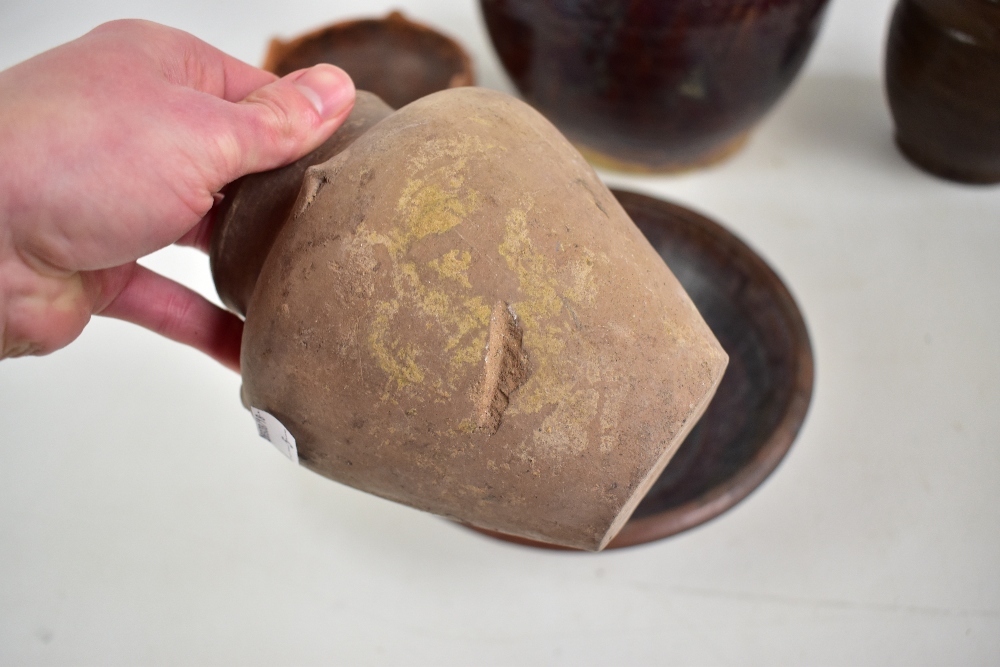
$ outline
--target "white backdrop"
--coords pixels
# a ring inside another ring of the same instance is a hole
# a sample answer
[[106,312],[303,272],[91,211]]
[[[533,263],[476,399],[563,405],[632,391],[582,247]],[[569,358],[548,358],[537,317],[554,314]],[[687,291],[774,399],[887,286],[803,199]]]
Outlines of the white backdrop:
[[[291,465],[259,437],[238,399],[239,378],[192,351],[120,322],[99,319],[68,349],[47,357],[0,362],[0,664],[297,665],[998,664],[1000,657],[1000,188],[951,185],[912,169],[895,151],[880,82],[881,49],[890,8],[889,0],[834,0],[823,33],[799,81],[739,156],[716,168],[675,178],[605,175],[608,182],[685,203],[727,224],[770,261],[800,301],[813,337],[818,377],[810,416],[788,458],[765,485],[735,509],[694,531],[644,547],[593,555],[542,552],[494,542],[439,519],[342,487]],[[183,28],[247,61],[258,63],[272,34],[289,37],[340,17],[381,14],[395,6],[460,38],[473,53],[482,85],[509,90],[471,0],[226,2],[222,1],[1,0],[0,69],[80,34],[106,19],[138,16]],[[206,261],[193,250],[167,249],[145,263],[212,295]]]

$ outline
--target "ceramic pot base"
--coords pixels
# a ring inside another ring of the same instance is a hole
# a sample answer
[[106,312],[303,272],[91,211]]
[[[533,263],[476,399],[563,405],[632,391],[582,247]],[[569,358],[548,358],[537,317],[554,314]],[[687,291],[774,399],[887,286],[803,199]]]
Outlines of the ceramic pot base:
[[[814,364],[810,341],[801,312],[783,282],[753,250],[721,225],[684,207],[631,192],[613,190],[615,196],[676,275],[730,357],[730,363],[715,396],[706,411],[620,533],[611,542],[607,548],[619,548],[651,542],[693,528],[732,508],[758,487],[783,460],[803,424],[812,395]],[[523,545],[560,549],[541,543],[480,530],[484,534]]]
[[994,171],[989,171],[961,165],[954,162],[948,163],[939,156],[933,155],[910,142],[905,140],[897,134],[895,138],[895,143],[901,154],[913,165],[932,175],[946,180],[973,185],[992,185],[1000,183],[1000,170]]
[[606,154],[578,143],[573,143],[578,150],[594,167],[625,173],[654,175],[678,174],[706,168],[724,162],[738,153],[745,147],[749,140],[752,131],[747,131],[704,154],[695,160],[682,162],[668,162],[654,165],[623,160]]

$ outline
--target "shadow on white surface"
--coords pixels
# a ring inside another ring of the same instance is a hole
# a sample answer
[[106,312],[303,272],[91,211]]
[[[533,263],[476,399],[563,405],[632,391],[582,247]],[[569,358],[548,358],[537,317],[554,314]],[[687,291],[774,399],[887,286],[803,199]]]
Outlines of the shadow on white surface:
[[898,154],[892,140],[892,123],[879,80],[848,76],[822,75],[803,79],[796,86],[793,100],[783,106],[773,124],[773,131],[780,133],[782,141],[802,152],[808,151],[823,156],[823,162],[850,165],[853,170],[860,172],[870,169],[878,169],[892,174],[909,167]]

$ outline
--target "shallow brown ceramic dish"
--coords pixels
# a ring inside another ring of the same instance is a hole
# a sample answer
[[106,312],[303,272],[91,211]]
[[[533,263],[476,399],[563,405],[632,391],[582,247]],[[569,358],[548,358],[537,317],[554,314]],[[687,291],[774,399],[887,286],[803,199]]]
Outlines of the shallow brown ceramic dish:
[[[686,208],[639,194],[615,190],[615,196],[679,279],[731,359],[729,366],[710,406],[609,548],[632,546],[667,537],[706,522],[734,506],[756,489],[781,462],[802,426],[812,396],[814,359],[806,326],[792,295],[771,268],[748,246],[722,226]],[[495,537],[546,549],[549,545],[489,533]]]
[[457,42],[427,26],[410,21],[397,11],[381,19],[363,19],[337,23],[286,42],[276,39],[272,40],[263,68],[280,76],[320,63],[331,63],[344,69],[353,79],[357,88],[373,92],[395,109],[434,92],[448,88],[474,85],[475,78],[471,60],[465,51]]
[[935,175],[955,181],[984,184],[1000,183],[1000,0],[900,0],[893,15],[886,52],[886,91],[895,122],[897,144],[904,155],[918,166]]

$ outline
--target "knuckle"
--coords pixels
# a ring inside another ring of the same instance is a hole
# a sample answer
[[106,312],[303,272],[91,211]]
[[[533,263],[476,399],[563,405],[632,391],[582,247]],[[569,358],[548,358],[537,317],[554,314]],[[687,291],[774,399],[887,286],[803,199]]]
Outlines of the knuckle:
[[269,87],[247,98],[259,112],[255,115],[259,126],[255,128],[260,135],[285,151],[292,151],[311,134],[314,123],[312,115],[307,113],[303,106],[306,102],[288,91],[280,91],[273,87]]
[[147,35],[154,30],[155,24],[141,19],[127,19],[116,19],[100,24],[91,31],[92,34],[122,34]]
[[231,180],[248,173],[274,168],[290,162],[314,146],[319,124],[311,103],[286,85],[272,84],[252,93],[239,103],[243,111],[235,115],[224,113],[219,115],[221,125],[210,130],[212,150],[216,153],[214,162],[217,170]]
[[184,329],[185,325],[189,320],[191,312],[191,305],[190,301],[175,294],[169,297],[164,307],[159,324],[159,330],[164,332],[168,337],[172,336],[176,336]]

